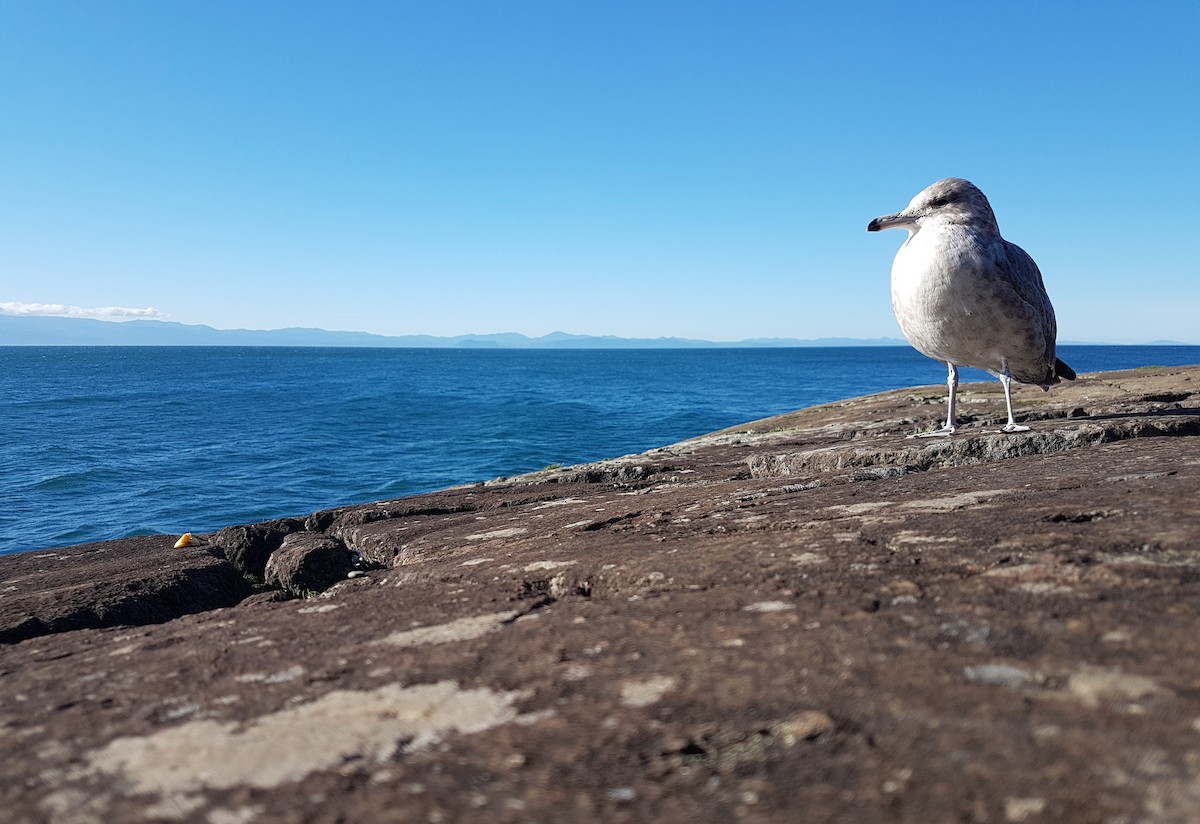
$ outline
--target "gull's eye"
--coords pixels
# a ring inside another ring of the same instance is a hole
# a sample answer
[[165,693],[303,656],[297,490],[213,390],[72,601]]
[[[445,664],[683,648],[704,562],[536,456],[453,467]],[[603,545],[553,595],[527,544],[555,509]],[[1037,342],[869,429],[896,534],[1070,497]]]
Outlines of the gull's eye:
[[949,198],[945,197],[939,197],[932,200],[928,204],[930,208],[939,208],[946,205],[950,202]]

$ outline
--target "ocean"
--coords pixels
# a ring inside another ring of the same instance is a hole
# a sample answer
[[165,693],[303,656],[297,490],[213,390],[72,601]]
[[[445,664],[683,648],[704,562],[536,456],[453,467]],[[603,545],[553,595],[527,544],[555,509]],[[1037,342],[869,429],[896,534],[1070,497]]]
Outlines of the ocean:
[[[218,347],[0,347],[0,555],[141,534],[199,532],[343,505],[398,497],[460,484],[639,452],[737,424],[833,400],[911,385],[944,383],[944,367],[905,346],[726,349],[565,350]],[[1200,346],[1060,346],[1059,355],[1079,372],[1200,362]],[[964,369],[963,380],[991,380],[987,374]]]

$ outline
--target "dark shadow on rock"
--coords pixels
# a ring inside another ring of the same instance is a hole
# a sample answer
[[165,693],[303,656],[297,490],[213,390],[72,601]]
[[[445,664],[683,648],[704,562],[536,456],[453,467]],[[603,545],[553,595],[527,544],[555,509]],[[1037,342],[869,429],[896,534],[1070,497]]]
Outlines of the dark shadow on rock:
[[289,534],[304,530],[304,521],[293,518],[285,518],[256,524],[225,527],[212,538],[213,544],[219,548],[227,560],[242,573],[261,580],[264,576],[266,564],[272,553],[280,547]]
[[80,629],[161,623],[185,615],[235,605],[252,592],[249,584],[229,562],[209,554],[203,547],[173,549],[171,536],[148,536],[13,557],[6,563],[3,583],[11,588],[0,607],[0,643],[13,643],[40,636]]

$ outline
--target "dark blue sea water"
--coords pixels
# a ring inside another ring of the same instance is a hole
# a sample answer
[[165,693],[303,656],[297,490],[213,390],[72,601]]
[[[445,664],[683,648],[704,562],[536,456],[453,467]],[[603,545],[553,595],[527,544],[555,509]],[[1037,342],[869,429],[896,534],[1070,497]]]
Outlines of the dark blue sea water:
[[[906,347],[635,350],[454,350],[420,349],[0,347],[0,554],[141,534],[198,531],[443,488],[447,486],[636,452],[748,421],[820,403],[891,388],[944,381],[944,367]],[[1200,362],[1200,347],[1062,347],[1059,355],[1079,371]],[[987,379],[983,373],[970,373],[964,380]]]

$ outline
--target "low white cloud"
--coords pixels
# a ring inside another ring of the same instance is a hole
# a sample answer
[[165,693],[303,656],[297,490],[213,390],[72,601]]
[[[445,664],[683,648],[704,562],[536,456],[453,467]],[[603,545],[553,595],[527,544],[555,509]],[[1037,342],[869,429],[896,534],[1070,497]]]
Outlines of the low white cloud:
[[11,302],[0,302],[0,314],[23,316],[49,316],[87,318],[106,320],[159,319],[166,316],[154,307],[139,308],[119,307],[102,307],[90,308],[58,304]]

